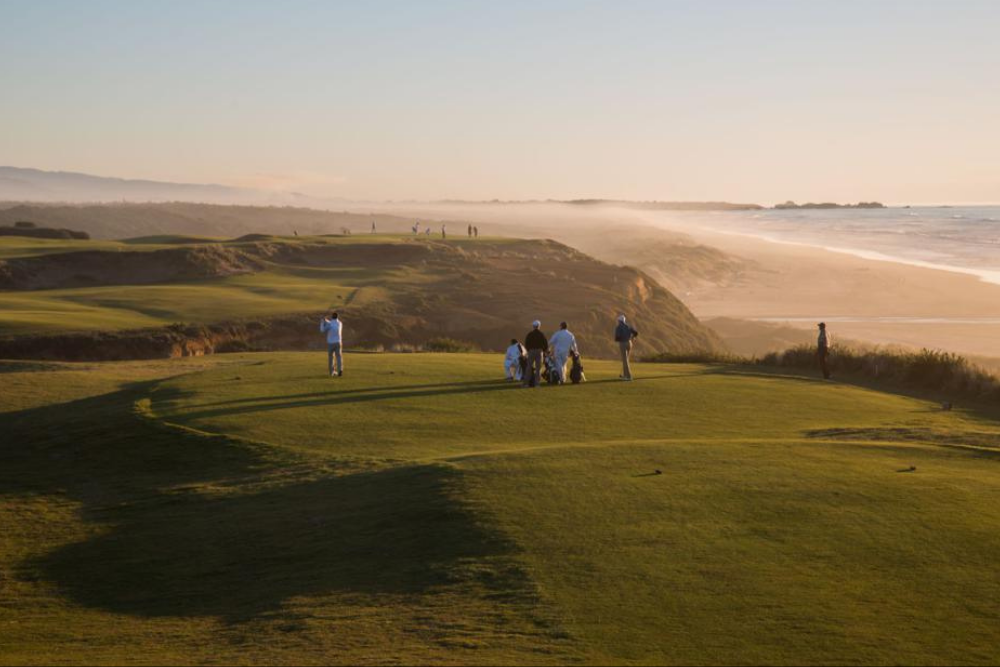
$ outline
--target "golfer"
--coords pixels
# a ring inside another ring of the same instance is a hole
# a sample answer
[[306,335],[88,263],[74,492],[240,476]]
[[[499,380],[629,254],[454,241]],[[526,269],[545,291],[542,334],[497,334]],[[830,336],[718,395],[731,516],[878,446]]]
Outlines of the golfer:
[[627,381],[631,381],[632,377],[629,358],[633,345],[633,340],[638,337],[638,332],[628,324],[625,315],[621,314],[618,318],[618,322],[615,329],[614,338],[619,346],[622,363],[622,372],[620,379]]
[[541,380],[541,374],[543,367],[543,356],[547,352],[549,347],[547,337],[540,330],[541,324],[539,320],[535,320],[532,325],[532,329],[525,337],[524,345],[527,351],[528,361],[528,377],[523,379],[529,387],[538,387]]
[[829,355],[830,342],[825,323],[821,322],[818,326],[817,353],[817,357],[824,379],[828,380],[831,378],[831,374],[828,361]]
[[343,375],[342,340],[342,323],[337,312],[335,311],[324,317],[320,324],[320,331],[326,334],[327,345],[328,349],[328,372],[331,377],[339,377]]
[[550,339],[549,344],[553,354],[553,359],[555,367],[558,373],[558,380],[559,384],[563,384],[566,376],[566,366],[571,354],[578,351],[577,344],[575,337],[569,330],[566,322],[562,322],[559,329]]

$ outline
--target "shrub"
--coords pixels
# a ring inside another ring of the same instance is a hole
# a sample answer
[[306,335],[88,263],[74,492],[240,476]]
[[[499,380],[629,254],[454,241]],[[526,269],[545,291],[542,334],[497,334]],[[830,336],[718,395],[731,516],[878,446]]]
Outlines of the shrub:
[[454,353],[473,352],[479,351],[479,348],[473,343],[444,337],[440,337],[429,340],[424,346],[427,351],[432,352]]
[[[842,346],[833,346],[828,361],[833,372],[860,376],[897,383],[910,387],[976,397],[1000,399],[1000,378],[973,364],[963,357],[952,353],[926,349],[915,351],[876,348],[868,349],[859,349]],[[756,363],[761,365],[797,368],[813,368],[817,366],[815,348],[808,346],[800,346],[783,352],[767,354]]]
[[[1000,400],[1000,378],[959,355],[941,351],[924,349],[919,351],[891,348],[857,348],[845,346],[834,346],[831,350],[828,362],[833,373],[893,383],[906,387],[947,393],[951,395]],[[659,353],[645,357],[641,361],[659,363],[716,363],[802,369],[819,369],[815,346],[803,345],[780,352],[771,352],[759,358],[749,358],[731,354],[706,352],[698,353]]]

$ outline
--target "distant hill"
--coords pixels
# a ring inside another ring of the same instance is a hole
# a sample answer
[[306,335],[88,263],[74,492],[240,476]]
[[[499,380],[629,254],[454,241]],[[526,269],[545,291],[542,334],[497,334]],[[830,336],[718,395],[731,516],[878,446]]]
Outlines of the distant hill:
[[74,172],[50,171],[4,166],[0,166],[0,200],[36,202],[103,202],[127,200],[132,201],[196,201],[226,203],[237,203],[262,202],[267,195],[256,190],[209,184],[178,183],[103,177]]
[[323,345],[316,328],[320,312],[333,306],[343,312],[354,347],[419,347],[443,336],[491,350],[504,349],[512,337],[523,338],[534,318],[541,318],[545,332],[552,334],[562,319],[570,323],[586,356],[613,357],[616,351],[611,335],[616,314],[626,312],[639,328],[641,353],[717,351],[723,347],[718,337],[652,277],[636,269],[607,264],[557,242],[540,240],[444,240],[406,237],[279,238],[254,236],[245,241],[167,244],[106,244],[92,251],[73,244],[72,251],[17,256],[0,261],[0,308],[0,358],[112,359],[175,356],[238,349],[310,349]]

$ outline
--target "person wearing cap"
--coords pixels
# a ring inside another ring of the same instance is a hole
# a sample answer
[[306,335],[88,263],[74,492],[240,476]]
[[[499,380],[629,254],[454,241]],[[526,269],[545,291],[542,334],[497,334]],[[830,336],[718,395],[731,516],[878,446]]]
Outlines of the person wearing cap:
[[628,324],[625,315],[621,314],[618,318],[617,325],[615,329],[614,337],[615,341],[619,346],[622,362],[622,373],[620,377],[623,381],[631,381],[632,377],[629,358],[633,345],[633,340],[638,336],[638,332]]
[[528,356],[528,378],[523,378],[529,387],[538,387],[541,380],[541,374],[543,366],[543,356],[548,350],[548,341],[547,337],[540,329],[541,324],[539,320],[535,320],[532,324],[532,330],[526,335],[524,343]]
[[828,363],[830,340],[827,332],[825,323],[821,321],[818,325],[819,333],[817,343],[817,356],[824,379],[829,380],[831,375]]
[[570,354],[578,349],[575,337],[569,330],[566,322],[562,322],[559,329],[550,339],[549,344],[552,349],[553,359],[555,366],[559,373],[559,383],[563,384],[566,376],[565,373]]

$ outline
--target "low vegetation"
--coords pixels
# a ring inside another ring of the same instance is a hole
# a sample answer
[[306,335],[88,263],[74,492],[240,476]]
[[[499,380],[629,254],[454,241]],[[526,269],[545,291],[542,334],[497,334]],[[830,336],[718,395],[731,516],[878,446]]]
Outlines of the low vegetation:
[[[888,386],[916,391],[932,392],[937,395],[989,400],[1000,400],[1000,376],[960,355],[936,350],[909,350],[905,348],[888,348],[842,345],[832,347],[828,362],[833,373],[845,378],[870,380]],[[696,353],[659,353],[643,356],[644,361],[654,363],[687,363],[720,364],[735,366],[784,368],[818,371],[819,366],[815,346],[804,344],[754,357],[729,353],[706,352]]]
[[[942,351],[930,350],[910,351],[903,349],[858,348],[843,346],[836,346],[830,350],[829,363],[833,373],[866,378],[916,389],[927,390],[956,396],[1000,400],[1000,378],[972,363],[962,356]],[[815,347],[803,345],[778,353],[767,354],[753,362],[761,365],[800,369],[816,368],[817,364]]]
[[479,347],[472,343],[445,337],[438,337],[428,341],[424,347],[428,352],[449,353],[459,353],[479,351]]

